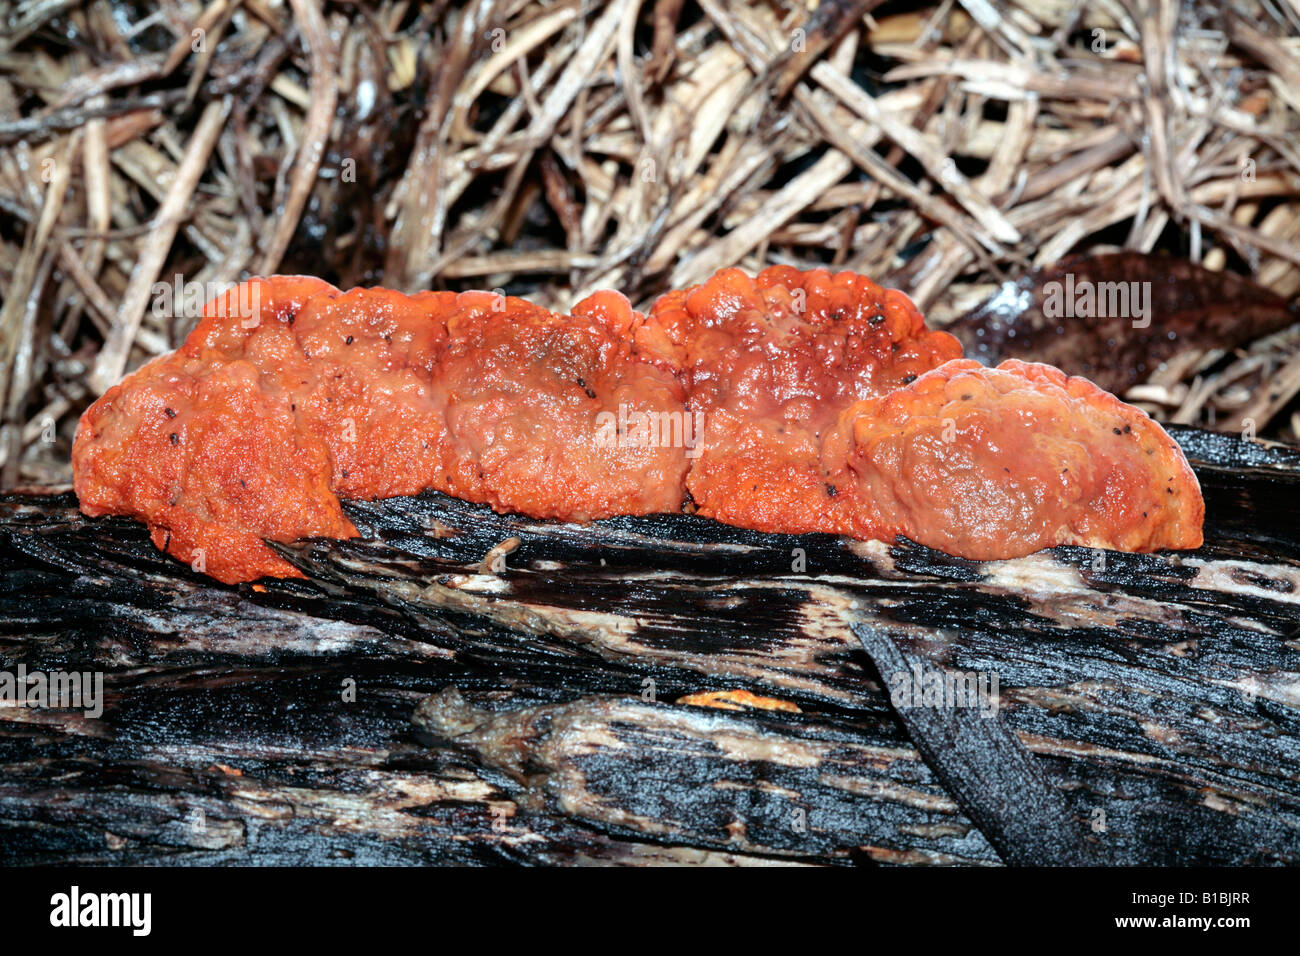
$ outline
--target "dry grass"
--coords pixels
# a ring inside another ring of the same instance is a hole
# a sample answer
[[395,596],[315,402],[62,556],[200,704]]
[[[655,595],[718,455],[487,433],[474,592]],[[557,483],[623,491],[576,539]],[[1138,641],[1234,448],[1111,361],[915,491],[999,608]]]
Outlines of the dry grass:
[[[309,272],[344,286],[502,288],[562,309],[596,287],[618,287],[639,303],[732,264],[752,271],[776,262],[851,268],[907,290],[938,323],[956,316],[1006,277],[1072,252],[1101,248],[1166,249],[1212,267],[1242,272],[1291,297],[1300,287],[1300,0],[1183,4],[1121,0],[927,0],[907,5],[824,1],[818,5],[669,0],[325,3],[318,0],[133,3],[114,0],[0,2],[0,381],[4,381],[0,485],[64,481],[75,420],[90,398],[126,370],[179,343],[194,320],[156,311],[156,282],[230,283],[254,273]],[[1275,434],[1286,434],[1300,379],[1300,337],[1294,330],[1148,386],[1150,406],[1188,421],[1211,422],[1281,383],[1285,396],[1268,402]]]

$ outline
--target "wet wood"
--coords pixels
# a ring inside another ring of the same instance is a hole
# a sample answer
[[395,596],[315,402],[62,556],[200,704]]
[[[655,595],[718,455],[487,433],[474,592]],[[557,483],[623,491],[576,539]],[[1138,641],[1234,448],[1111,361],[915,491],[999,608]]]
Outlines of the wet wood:
[[[136,522],[81,517],[70,494],[0,497],[0,670],[99,670],[105,674],[106,708],[97,720],[69,710],[0,709],[0,858],[7,862],[350,862],[1000,864],[1004,858],[911,738],[889,697],[895,674],[879,674],[849,628],[864,623],[934,669],[998,676],[998,715],[1108,863],[1300,863],[1300,451],[1180,429],[1207,497],[1207,546],[1195,553],[1140,556],[1065,547],[1016,561],[973,563],[918,547],[744,532],[685,515],[613,520],[586,529],[503,516],[438,495],[348,505],[365,540],[280,546],[311,580],[225,588],[158,553]],[[679,698],[714,690],[745,690],[737,711],[679,703]]]

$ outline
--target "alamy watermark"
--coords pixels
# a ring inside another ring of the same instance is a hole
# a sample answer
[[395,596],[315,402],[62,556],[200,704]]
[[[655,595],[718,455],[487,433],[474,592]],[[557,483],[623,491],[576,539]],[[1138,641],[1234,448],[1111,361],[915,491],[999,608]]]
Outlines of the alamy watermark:
[[222,318],[238,318],[242,328],[251,329],[259,326],[261,314],[261,282],[234,283],[186,281],[183,274],[177,273],[170,282],[157,282],[152,287],[152,314],[159,319],[178,317],[198,319],[207,313]]
[[704,425],[704,413],[681,411],[643,412],[630,409],[621,402],[617,412],[601,411],[596,416],[596,446],[606,448],[649,448],[670,447],[686,449],[686,458],[697,458],[702,450],[699,444]]
[[1130,318],[1134,329],[1148,328],[1151,321],[1152,283],[1148,281],[1095,282],[1090,280],[1076,280],[1074,273],[1067,273],[1064,282],[1054,280],[1044,285],[1043,314],[1049,318]]
[[979,710],[982,717],[991,718],[996,716],[999,706],[999,679],[996,672],[964,672],[941,669],[924,670],[919,663],[913,663],[909,671],[896,671],[888,677],[891,701],[896,709],[925,708],[966,708]]
[[103,672],[51,671],[28,670],[25,664],[20,663],[15,671],[0,671],[0,707],[82,710],[87,718],[99,718],[103,712]]
[[93,928],[116,927],[129,928],[136,937],[149,936],[151,931],[152,894],[147,892],[83,892],[78,885],[72,885],[67,893],[55,893],[50,899],[51,910],[49,920],[51,926],[58,928]]

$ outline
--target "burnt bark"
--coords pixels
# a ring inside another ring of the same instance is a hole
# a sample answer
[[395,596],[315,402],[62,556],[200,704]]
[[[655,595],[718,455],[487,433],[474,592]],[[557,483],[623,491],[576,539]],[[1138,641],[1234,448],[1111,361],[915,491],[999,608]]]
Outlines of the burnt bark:
[[[866,627],[932,670],[998,675],[1000,723],[1101,860],[1126,864],[1300,863],[1300,452],[1178,429],[1207,497],[1206,546],[1197,552],[1141,556],[1064,547],[1015,561],[974,563],[918,547],[745,532],[686,515],[617,520],[582,528],[504,516],[439,495],[347,505],[364,539],[277,546],[309,579],[225,587],[159,553],[135,521],[82,517],[71,494],[0,496],[0,669],[102,671],[106,706],[98,719],[70,709],[0,709],[0,860],[11,863],[851,863],[992,865],[1023,861],[993,820],[975,820],[944,756],[918,746],[882,675],[850,629]],[[722,710],[680,702],[687,694],[740,689],[786,708]]]

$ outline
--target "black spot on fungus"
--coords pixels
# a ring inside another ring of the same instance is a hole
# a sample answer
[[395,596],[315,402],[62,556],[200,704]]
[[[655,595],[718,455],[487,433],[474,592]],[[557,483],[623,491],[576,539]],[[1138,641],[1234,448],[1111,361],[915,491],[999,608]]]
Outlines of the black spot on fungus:
[[166,416],[170,419],[175,417],[177,413],[176,411],[169,407],[164,409]]
[[907,374],[902,380],[904,385],[910,384],[916,380],[918,376],[914,374]]
[[169,436],[172,445],[179,445],[179,437],[177,433],[173,432]]

